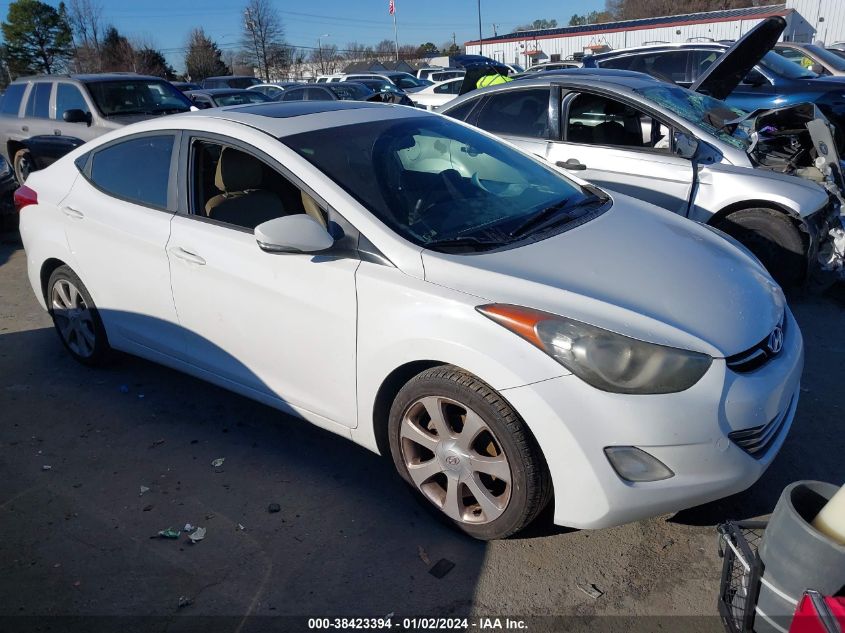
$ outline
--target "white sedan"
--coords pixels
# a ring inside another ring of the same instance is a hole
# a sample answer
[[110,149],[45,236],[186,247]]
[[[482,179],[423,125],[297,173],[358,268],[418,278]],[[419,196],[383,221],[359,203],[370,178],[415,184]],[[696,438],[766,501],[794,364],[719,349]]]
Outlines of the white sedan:
[[16,194],[30,282],[71,356],[93,366],[118,349],[187,372],[338,433],[373,451],[391,456],[402,478],[466,532],[481,539],[506,537],[526,526],[554,496],[554,522],[582,529],[610,526],[695,505],[746,489],[759,478],[783,444],[796,409],[803,361],[802,336],[778,286],[749,253],[710,229],[623,195],[609,196],[477,129],[418,109],[356,102],[301,102],[228,107],[143,122],[98,138],[31,176]]
[[464,77],[459,77],[434,84],[421,89],[422,90],[407,94],[417,106],[430,110],[435,110],[457,98],[460,93],[461,87],[464,81]]

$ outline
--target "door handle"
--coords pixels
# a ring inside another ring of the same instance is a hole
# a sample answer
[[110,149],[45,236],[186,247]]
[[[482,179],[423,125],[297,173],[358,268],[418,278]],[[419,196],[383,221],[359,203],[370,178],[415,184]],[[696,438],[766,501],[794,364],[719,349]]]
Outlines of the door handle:
[[579,159],[571,158],[565,161],[557,161],[556,164],[559,167],[569,170],[586,170],[587,166],[579,161]]
[[74,219],[84,219],[84,214],[80,211],[74,208],[69,206],[64,206],[66,207],[62,207],[62,212],[67,216]]
[[196,254],[179,247],[175,247],[168,250],[175,257],[194,264],[201,265],[205,265],[207,260]]

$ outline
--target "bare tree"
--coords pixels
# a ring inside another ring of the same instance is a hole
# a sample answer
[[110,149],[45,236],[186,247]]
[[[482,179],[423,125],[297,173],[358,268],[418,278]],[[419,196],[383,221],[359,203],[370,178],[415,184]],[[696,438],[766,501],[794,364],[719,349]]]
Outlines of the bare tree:
[[709,11],[732,9],[754,6],[760,3],[755,0],[686,0],[682,3],[675,0],[606,0],[606,11],[616,19],[635,19]]
[[273,51],[284,45],[284,28],[279,14],[269,0],[250,0],[244,9],[244,19],[242,41],[242,45],[247,52],[250,59],[256,63],[259,73],[265,80],[269,80],[271,59]]
[[102,37],[105,30],[102,20],[103,8],[99,0],[70,0],[68,7],[68,16],[73,33],[75,50],[74,61],[74,69],[79,72],[96,72],[101,70]]

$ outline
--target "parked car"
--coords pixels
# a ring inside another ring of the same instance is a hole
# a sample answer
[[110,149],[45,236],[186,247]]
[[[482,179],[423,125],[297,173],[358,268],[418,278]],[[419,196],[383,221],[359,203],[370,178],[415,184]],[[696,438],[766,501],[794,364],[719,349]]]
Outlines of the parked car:
[[416,92],[412,93],[411,99],[416,105],[430,110],[434,110],[439,108],[450,102],[459,95],[464,81],[463,77],[461,77],[434,84]]
[[272,99],[260,92],[243,89],[205,89],[207,90],[191,91],[185,93],[197,108],[204,109],[232,105],[263,103],[272,101]]
[[147,118],[188,111],[192,104],[179,90],[163,79],[129,73],[49,75],[18,78],[9,85],[0,107],[0,153],[13,167],[18,183],[23,183],[31,172],[44,168],[71,150],[104,133]]
[[394,71],[384,71],[377,73],[352,73],[344,75],[343,81],[357,81],[360,79],[381,79],[389,81],[399,88],[407,93],[412,93],[432,84],[434,82],[424,79],[418,79],[409,73]]
[[370,89],[379,95],[378,99],[374,96],[370,96],[367,100],[374,101],[380,101],[386,103],[392,103],[402,105],[414,106],[415,104],[406,93],[391,82],[381,79],[357,79],[354,83],[360,84]]
[[[753,117],[722,102],[640,73],[597,69],[582,69],[546,73],[466,94],[439,111],[498,135],[562,168],[573,170],[592,183],[651,202],[670,211],[720,229],[746,245],[782,284],[797,284],[820,269],[834,272],[842,269],[845,253],[836,251],[836,239],[845,240],[840,212],[843,184],[831,132],[819,111],[812,115],[812,105],[780,109]],[[814,163],[826,143],[829,147],[827,166]],[[807,123],[822,120],[822,128],[810,134]]]
[[170,83],[179,90],[183,92],[194,90],[199,90],[202,88],[199,84],[188,82],[179,82],[171,81]]
[[437,66],[435,67],[426,67],[418,69],[416,73],[416,77],[420,79],[429,79],[429,75],[436,72],[441,72],[447,69],[444,67]]
[[774,51],[789,60],[821,76],[845,76],[845,59],[836,54],[829,51],[823,47],[810,44],[803,44],[791,42],[783,42],[775,45]]
[[253,76],[246,76],[232,75],[230,76],[219,76],[204,78],[201,85],[203,89],[231,88],[238,89],[246,89],[251,86],[261,84],[261,80]]
[[12,203],[12,195],[18,186],[12,169],[8,162],[0,155],[0,232],[14,230],[17,226],[18,215]]
[[[701,42],[659,45],[634,49],[619,50],[583,57],[584,66],[640,71],[696,90],[712,65],[718,60],[718,80],[709,82],[704,90],[712,97],[726,101],[730,105],[750,112],[759,109],[768,109],[807,102],[816,104],[837,127],[837,138],[840,151],[845,147],[845,135],[840,130],[845,124],[845,80],[838,77],[822,77],[772,51],[786,24],[782,17],[764,19],[754,30],[753,39],[747,39],[748,34],[731,46],[718,43]],[[742,41],[747,42],[741,48],[737,48]]]
[[431,73],[426,79],[435,83],[438,83],[452,79],[465,77],[466,71],[462,69],[451,69],[438,72]]
[[361,83],[353,82],[332,82],[320,85],[311,85],[294,87],[287,90],[275,100],[282,101],[312,101],[316,100],[329,101],[347,100],[366,101],[377,93]]
[[334,73],[336,74],[324,75],[320,75],[316,78],[315,83],[328,83],[341,81],[345,81],[345,75],[341,73]]
[[524,74],[545,72],[553,70],[562,70],[578,68],[582,67],[582,63],[575,60],[567,60],[569,61],[548,62],[544,62],[533,65],[523,71]]
[[252,90],[260,92],[271,99],[276,99],[288,88],[303,85],[299,82],[273,82],[275,83],[257,84],[249,87],[248,90]]
[[780,289],[755,258],[712,231],[623,194],[606,194],[476,129],[423,110],[362,103],[311,103],[240,106],[146,122],[76,150],[46,170],[35,174],[16,194],[30,285],[70,355],[84,364],[99,364],[113,348],[162,363],[298,416],[392,458],[399,473],[419,494],[463,530],[481,539],[502,538],[525,528],[554,495],[554,522],[583,529],[610,526],[695,505],[744,490],[762,475],[783,445],[798,404],[803,358],[802,335]]

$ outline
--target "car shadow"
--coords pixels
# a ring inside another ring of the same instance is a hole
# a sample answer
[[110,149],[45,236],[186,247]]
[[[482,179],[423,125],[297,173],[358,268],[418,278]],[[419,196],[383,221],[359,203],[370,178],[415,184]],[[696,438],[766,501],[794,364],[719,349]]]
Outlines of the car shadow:
[[22,242],[19,234],[16,228],[14,229],[16,230],[0,231],[0,266],[1,266],[8,262],[14,252],[23,248]]
[[[122,355],[102,370],[80,366],[65,352],[51,327],[0,335],[3,413],[0,437],[4,458],[0,463],[0,566],[16,570],[0,579],[0,614],[173,615],[186,600],[192,615],[338,615],[468,615],[487,547],[430,516],[396,474],[392,462],[317,427],[187,375],[137,358]],[[185,523],[206,528],[206,538],[194,545],[188,541]],[[177,539],[152,538],[168,526],[183,530]]]

